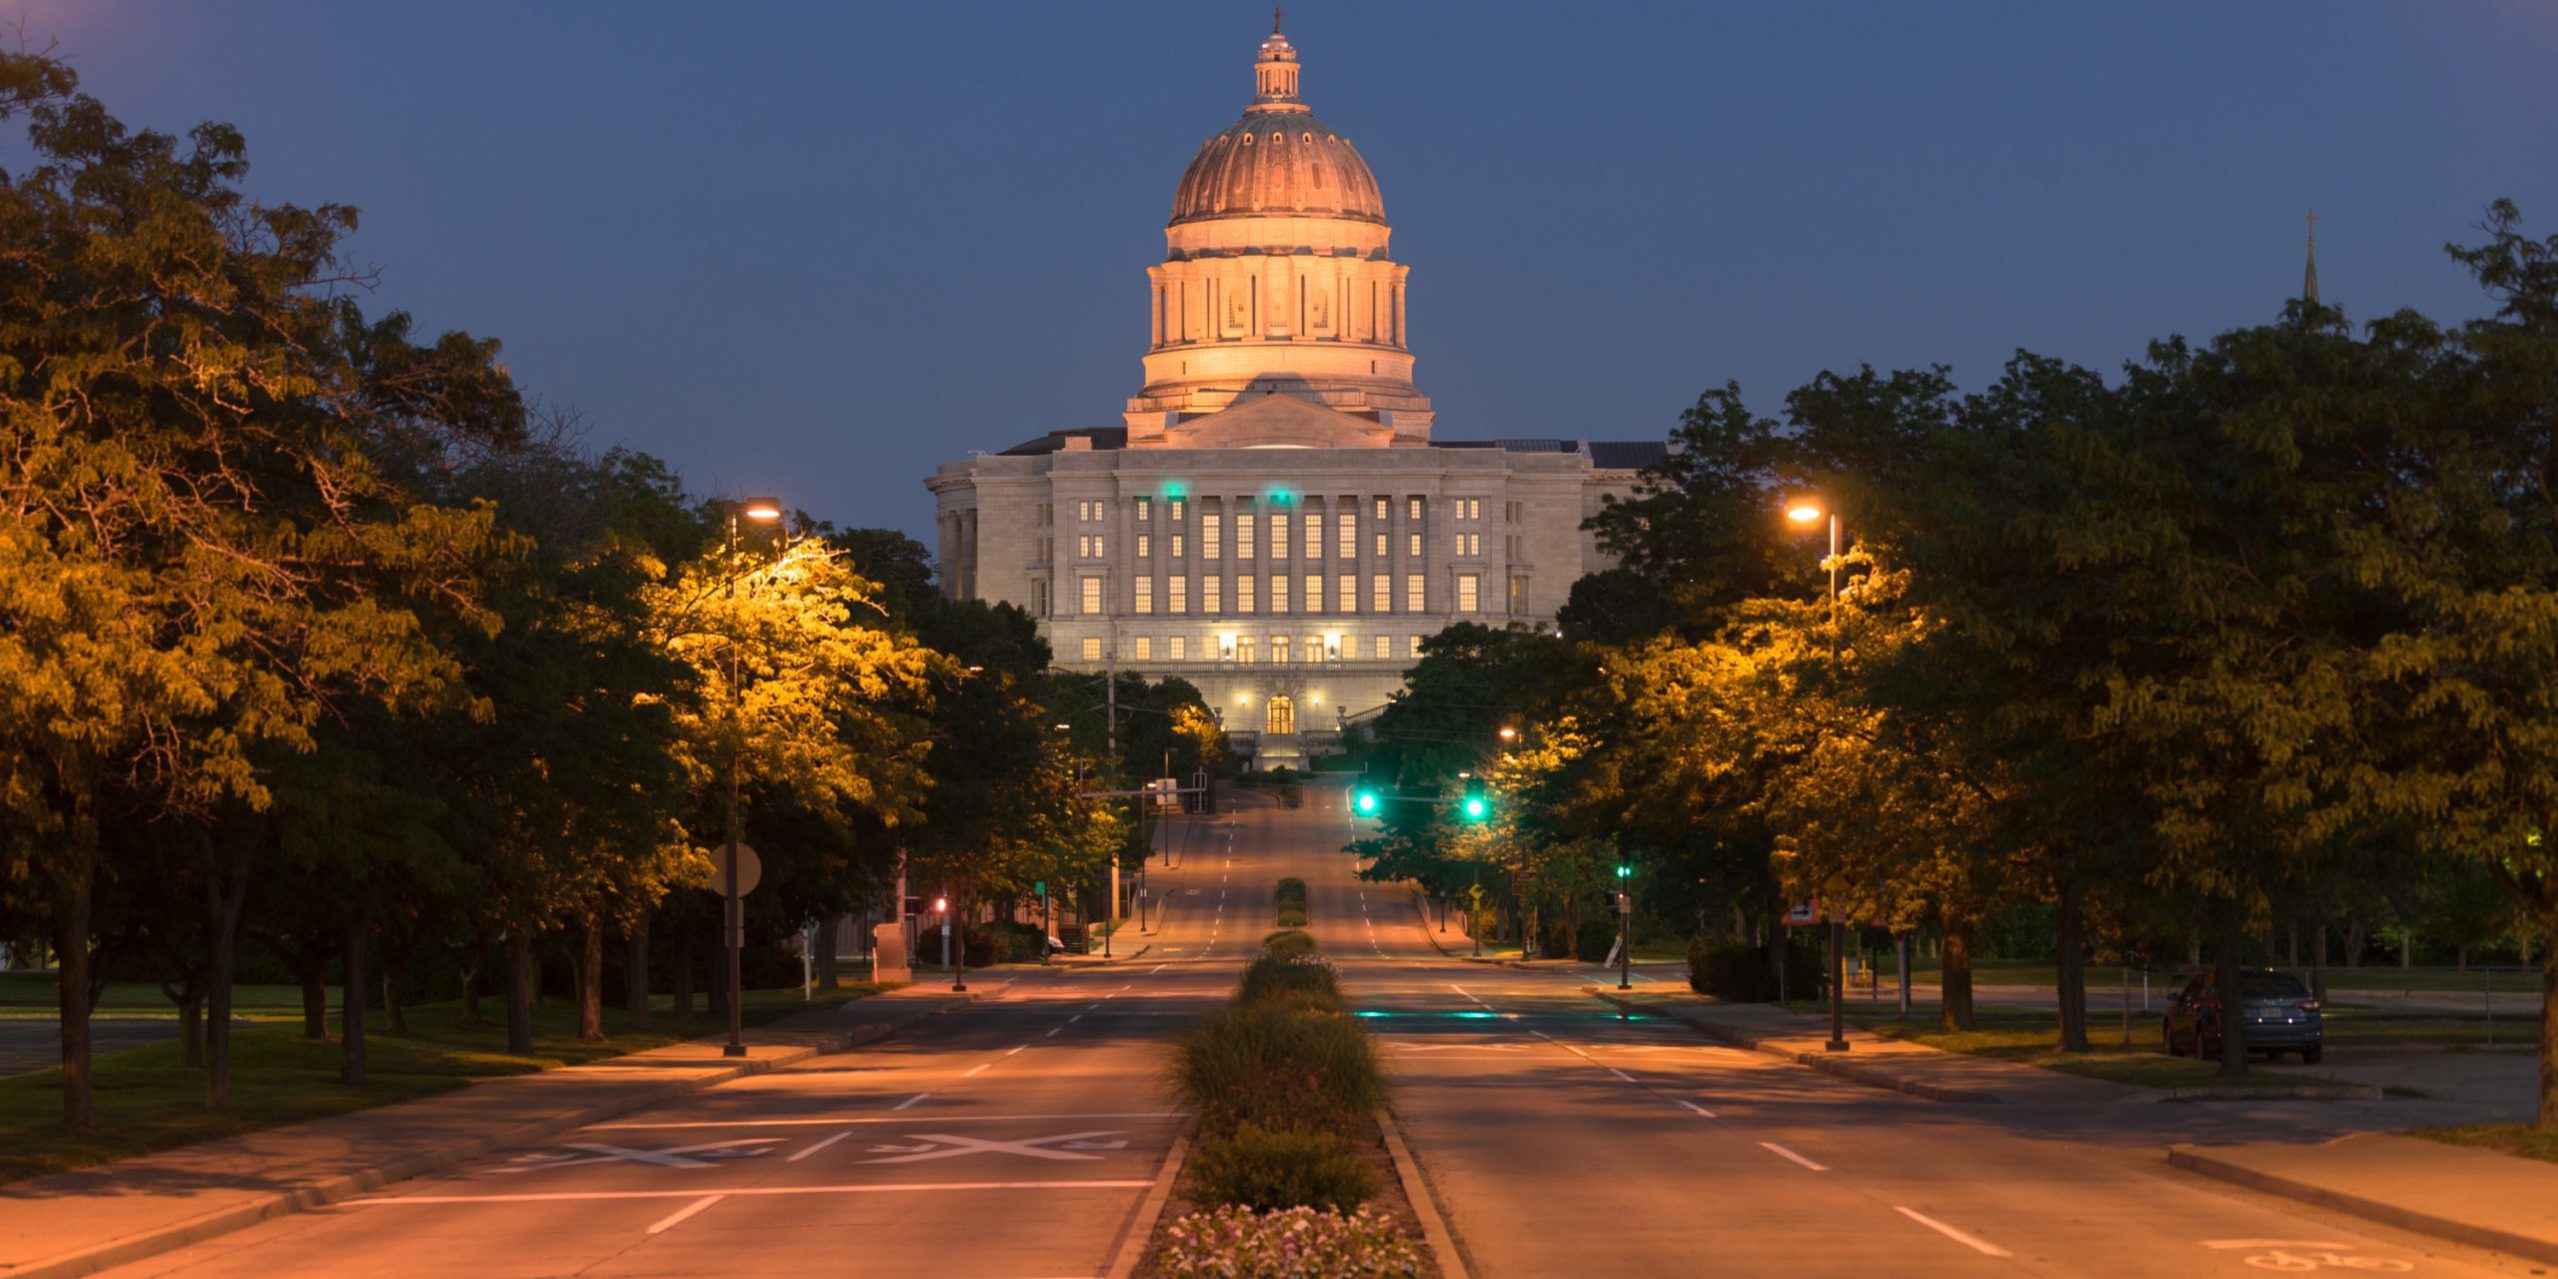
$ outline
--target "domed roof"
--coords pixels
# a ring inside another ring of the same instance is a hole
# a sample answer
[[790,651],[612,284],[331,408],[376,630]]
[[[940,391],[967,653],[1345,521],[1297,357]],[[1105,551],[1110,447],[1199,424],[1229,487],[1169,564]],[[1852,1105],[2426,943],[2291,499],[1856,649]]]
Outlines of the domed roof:
[[1204,142],[1185,170],[1174,199],[1170,225],[1222,218],[1308,216],[1384,223],[1382,196],[1374,175],[1350,141],[1316,119],[1298,95],[1298,58],[1285,36],[1274,30],[1256,60],[1257,97],[1240,120]]

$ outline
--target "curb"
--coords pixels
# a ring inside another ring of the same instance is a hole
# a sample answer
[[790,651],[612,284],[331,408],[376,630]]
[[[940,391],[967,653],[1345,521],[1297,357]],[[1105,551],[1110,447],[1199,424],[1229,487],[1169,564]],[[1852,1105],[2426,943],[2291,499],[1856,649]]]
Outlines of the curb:
[[1178,1130],[1155,1179],[1130,1222],[1107,1273],[1108,1279],[1129,1279],[1141,1264],[1183,1166],[1195,1122],[1195,1117],[1185,1119]]
[[1618,996],[1602,987],[1585,987],[1586,993],[1623,1009],[1678,1020],[1718,1040],[1821,1071],[1858,1084],[1944,1103],[1967,1104],[2000,1104],[2006,1099],[1994,1093],[1944,1086],[1892,1074],[1884,1069],[1820,1052],[1801,1051],[1772,1046],[1773,1037],[1755,1036],[1735,1026],[1703,1020],[1686,1013]]
[[1419,1166],[1388,1109],[1380,1106],[1374,1113],[1404,1192],[1421,1224],[1424,1238],[1444,1279],[1471,1279],[1452,1234],[1439,1211]]
[[315,1208],[508,1148],[538,1142],[558,1134],[729,1082],[885,1038],[926,1019],[974,1002],[966,997],[945,998],[896,1021],[848,1031],[820,1046],[784,1049],[774,1055],[715,1070],[701,1077],[664,1084],[627,1096],[456,1142],[434,1151],[393,1160],[116,1241],[42,1259],[14,1268],[0,1266],[9,1279],[74,1279],[225,1235],[278,1216]]
[[2219,1180],[2428,1236],[2550,1264],[2558,1264],[2558,1242],[2448,1218],[2263,1172],[2215,1157],[2199,1146],[2179,1144],[2169,1147],[2167,1162],[2172,1166]]
[[2210,1087],[2181,1087],[2166,1090],[2157,1101],[2249,1101],[2291,1099],[2318,1100],[2381,1100],[2384,1095],[2380,1087],[2356,1085],[2304,1085],[2300,1086]]

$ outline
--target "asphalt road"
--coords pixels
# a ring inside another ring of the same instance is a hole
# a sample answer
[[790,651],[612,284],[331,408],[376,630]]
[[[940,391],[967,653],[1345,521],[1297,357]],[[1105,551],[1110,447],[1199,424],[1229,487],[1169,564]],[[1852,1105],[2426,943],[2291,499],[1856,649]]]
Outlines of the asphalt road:
[[1431,947],[1408,894],[1354,880],[1340,792],[1313,787],[1295,811],[1249,796],[1240,812],[1193,824],[1148,877],[1156,896],[1142,958],[1105,969],[1028,971],[974,981],[994,997],[888,1042],[727,1086],[320,1211],[290,1216],[110,1273],[114,1276],[490,1276],[787,1274],[1027,1277],[1103,1274],[1177,1125],[1161,1086],[1164,1040],[1221,998],[1271,922],[1271,884],[1287,873],[1309,881],[1314,931],[1336,962],[1396,1076],[1396,1108],[1476,1275],[2233,1275],[2317,1268],[2454,1276],[2533,1273],[2530,1269],[2245,1193],[2165,1168],[2160,1147],[2238,1120],[2252,1137],[2345,1123],[2303,1102],[2264,1107],[2113,1106],[2104,1115],[1927,1103],[1709,1043],[1677,1023],[1621,1016],[1583,991],[1586,977],[1472,964]]

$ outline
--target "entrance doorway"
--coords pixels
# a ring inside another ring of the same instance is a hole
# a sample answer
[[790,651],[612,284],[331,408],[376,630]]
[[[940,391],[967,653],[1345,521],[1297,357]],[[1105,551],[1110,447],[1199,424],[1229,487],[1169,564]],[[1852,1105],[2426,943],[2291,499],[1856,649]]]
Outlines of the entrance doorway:
[[1268,698],[1265,715],[1265,733],[1276,736],[1291,736],[1296,733],[1293,698],[1283,695]]

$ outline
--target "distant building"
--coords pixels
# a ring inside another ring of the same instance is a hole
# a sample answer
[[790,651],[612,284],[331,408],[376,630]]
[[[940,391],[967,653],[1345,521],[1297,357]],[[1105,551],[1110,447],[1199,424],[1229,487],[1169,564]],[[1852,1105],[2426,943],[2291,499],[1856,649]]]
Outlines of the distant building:
[[1145,380],[1117,426],[1059,430],[1001,452],[943,464],[926,482],[938,501],[938,553],[944,589],[955,596],[1015,602],[1041,620],[1061,668],[1180,676],[1201,687],[1238,744],[1266,765],[1296,761],[1397,691],[1423,637],[1458,622],[1550,628],[1575,579],[1607,563],[1580,523],[1610,494],[1628,494],[1665,445],[1554,439],[1433,442],[1431,401],[1415,387],[1406,336],[1408,267],[1391,259],[1380,186],[1350,141],[1316,119],[1299,95],[1297,52],[1275,28],[1254,62],[1256,96],[1239,121],[1202,143],[1175,191],[1164,262],[1151,267]]

